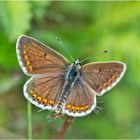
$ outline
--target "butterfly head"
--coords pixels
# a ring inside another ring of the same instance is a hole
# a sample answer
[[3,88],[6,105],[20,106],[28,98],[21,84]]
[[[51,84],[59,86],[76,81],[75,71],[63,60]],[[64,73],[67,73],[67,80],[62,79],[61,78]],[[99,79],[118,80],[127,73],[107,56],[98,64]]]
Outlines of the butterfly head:
[[78,66],[79,64],[81,67],[80,59],[78,59],[73,63]]
[[66,77],[66,80],[72,81],[72,82],[76,80],[74,79],[78,79],[76,78],[80,76],[81,66],[80,61],[78,58],[76,61],[71,64],[65,77]]
[[78,59],[71,65],[77,69],[78,72],[81,68],[81,66],[80,59]]

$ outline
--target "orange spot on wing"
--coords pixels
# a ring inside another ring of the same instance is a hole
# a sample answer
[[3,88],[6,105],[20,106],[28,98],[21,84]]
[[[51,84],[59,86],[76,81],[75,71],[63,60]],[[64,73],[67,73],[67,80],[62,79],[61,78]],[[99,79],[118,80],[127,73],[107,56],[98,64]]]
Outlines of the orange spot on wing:
[[114,75],[110,78],[113,80],[115,80],[116,76]]
[[29,68],[29,71],[33,71],[33,70],[32,66],[27,67]]
[[71,110],[74,110],[75,108],[76,107],[72,105],[71,108]]
[[71,105],[69,103],[66,107],[67,109],[71,109]]
[[75,108],[75,111],[79,111],[80,109],[79,105],[78,107],[77,105]]
[[27,61],[28,57],[26,54],[24,57]]
[[37,102],[41,102],[42,98],[43,97],[39,96],[36,98]]
[[104,88],[108,86],[108,82],[107,82],[103,84],[103,86]]
[[24,49],[23,53],[26,54],[27,53]]
[[45,105],[46,105],[48,100],[45,98],[40,102]]
[[114,74],[113,74],[111,78],[107,80],[108,81],[103,84],[104,85],[99,86],[99,89],[98,87],[97,92],[101,92],[103,88],[105,88],[110,85],[111,85],[111,84],[116,78],[119,73],[118,71]]
[[108,80],[109,85],[112,81],[112,79],[108,79]]
[[37,95],[36,93],[32,93],[32,98],[35,99],[36,99]]
[[89,107],[89,105],[86,105],[84,108],[86,111]]
[[28,61],[25,62],[27,63],[25,64],[30,65],[30,62]]
[[54,102],[55,104],[54,100],[49,100],[49,104],[52,106],[54,106]]
[[89,107],[89,105],[82,106],[80,107],[81,106],[76,106],[68,104],[68,105],[65,107],[71,111],[76,112],[80,111],[84,111],[88,109]]
[[84,111],[84,107],[82,107],[84,106],[80,107],[80,111]]

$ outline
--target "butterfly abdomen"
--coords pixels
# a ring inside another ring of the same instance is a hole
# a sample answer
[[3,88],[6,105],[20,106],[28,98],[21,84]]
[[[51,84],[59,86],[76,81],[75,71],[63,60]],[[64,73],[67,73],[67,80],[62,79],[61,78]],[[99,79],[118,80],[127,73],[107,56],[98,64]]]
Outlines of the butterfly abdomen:
[[61,96],[57,106],[56,112],[62,112],[60,111],[64,108],[63,107],[65,104],[68,98],[72,88],[73,88],[73,86],[78,78],[79,76],[80,78],[80,74],[79,67],[75,66],[77,65],[72,65],[70,69],[68,71],[65,76],[65,81],[64,85],[62,89]]

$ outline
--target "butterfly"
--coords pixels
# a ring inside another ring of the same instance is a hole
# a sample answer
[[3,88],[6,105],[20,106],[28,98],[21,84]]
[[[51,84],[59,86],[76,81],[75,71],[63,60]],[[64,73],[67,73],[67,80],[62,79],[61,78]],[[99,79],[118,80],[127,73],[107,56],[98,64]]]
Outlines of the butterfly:
[[40,108],[44,110],[54,110],[54,118],[62,114],[66,114],[70,116],[77,117],[85,116],[91,113],[95,109],[96,105],[96,96],[100,96],[113,87],[118,83],[125,73],[126,67],[125,63],[120,62],[116,61],[108,62],[94,62],[88,63],[82,66],[81,67],[80,58],[71,64],[65,57],[51,48],[36,40],[27,36],[23,35],[18,38],[16,46],[17,57],[20,65],[22,69],[25,74],[32,77],[25,83],[23,88],[23,92],[28,101]]

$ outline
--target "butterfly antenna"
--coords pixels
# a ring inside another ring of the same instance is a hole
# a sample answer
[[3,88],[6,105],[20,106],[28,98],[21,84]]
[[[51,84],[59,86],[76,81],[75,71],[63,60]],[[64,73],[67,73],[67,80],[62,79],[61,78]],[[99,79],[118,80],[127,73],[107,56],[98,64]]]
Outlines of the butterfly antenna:
[[68,50],[66,49],[61,41],[57,36],[56,39],[64,50],[65,50],[70,57],[73,62],[74,62],[74,60],[72,56]]
[[[99,55],[109,52],[108,50],[104,50],[103,52],[99,53],[98,54],[94,56],[94,58],[98,56]],[[83,62],[88,59],[92,57],[90,56],[80,61],[81,62]]]

